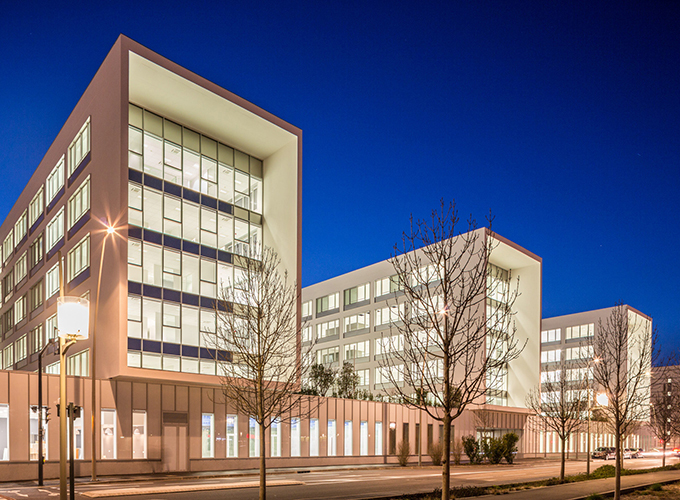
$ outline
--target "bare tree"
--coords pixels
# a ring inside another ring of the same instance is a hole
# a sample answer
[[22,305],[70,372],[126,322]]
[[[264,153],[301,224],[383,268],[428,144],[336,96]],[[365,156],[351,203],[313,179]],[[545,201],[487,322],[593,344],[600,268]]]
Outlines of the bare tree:
[[231,362],[220,362],[222,391],[227,400],[236,407],[239,412],[255,420],[259,427],[260,489],[259,500],[265,500],[266,494],[265,431],[276,421],[280,422],[289,419],[295,410],[302,411],[302,399],[310,399],[298,394],[301,379],[309,364],[304,362],[298,346],[302,328],[296,319],[300,293],[297,285],[288,281],[287,272],[280,272],[281,260],[273,249],[265,247],[260,254],[241,259],[242,268],[235,269],[234,281],[221,289],[217,306],[218,326],[216,338],[216,346],[231,353]]
[[594,380],[608,397],[608,404],[601,409],[615,438],[616,455],[615,500],[620,499],[622,459],[622,444],[625,438],[630,435],[640,426],[641,422],[649,420],[650,414],[650,401],[651,371],[654,354],[653,347],[653,333],[650,320],[643,318],[623,304],[618,302],[604,322],[600,320],[594,340],[594,355],[601,360],[594,366]]
[[554,431],[557,435],[561,442],[561,457],[560,480],[564,482],[567,442],[570,436],[580,428],[583,415],[588,411],[588,392],[585,379],[569,380],[563,362],[560,369],[550,373],[548,377],[540,386],[535,388],[527,395],[526,402],[527,407],[535,411],[540,421],[544,424],[544,428]]
[[[488,392],[506,377],[508,363],[519,356],[522,349],[515,337],[512,309],[519,287],[511,287],[509,273],[490,264],[490,256],[496,244],[493,233],[487,228],[478,229],[475,220],[469,219],[465,232],[459,232],[459,219],[453,203],[446,205],[442,199],[440,210],[433,211],[430,220],[411,221],[410,230],[404,233],[401,246],[397,244],[391,262],[395,272],[390,285],[399,289],[400,298],[391,304],[389,313],[393,322],[389,335],[381,339],[384,355],[379,369],[383,382],[389,383],[391,395],[411,407],[421,409],[443,424],[444,434],[443,439],[442,500],[450,498],[450,462],[451,424],[470,404],[484,402]],[[428,394],[427,400],[423,401],[422,394]]]
[[678,423],[680,415],[680,398],[677,393],[673,393],[671,384],[666,382],[666,377],[661,378],[655,373],[657,380],[653,388],[651,402],[649,427],[657,438],[662,442],[663,450],[662,466],[665,467],[666,463],[666,449],[667,445],[680,431]]

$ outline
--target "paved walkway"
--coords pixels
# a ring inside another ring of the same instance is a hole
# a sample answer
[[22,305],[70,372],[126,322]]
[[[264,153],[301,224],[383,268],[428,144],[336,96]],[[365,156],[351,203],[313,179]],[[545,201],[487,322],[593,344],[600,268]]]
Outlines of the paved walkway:
[[[593,493],[606,494],[614,492],[615,482],[614,478],[585,481],[513,492],[503,495],[503,500],[581,500]],[[653,472],[620,477],[622,492],[659,483],[664,483],[680,481],[680,470]],[[486,496],[481,498],[490,498]]]

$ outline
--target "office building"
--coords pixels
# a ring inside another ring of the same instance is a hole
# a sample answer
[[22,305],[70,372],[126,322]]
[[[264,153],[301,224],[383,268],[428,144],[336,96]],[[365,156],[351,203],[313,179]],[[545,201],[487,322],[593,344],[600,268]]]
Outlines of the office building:
[[[596,406],[596,395],[602,391],[593,380],[595,350],[594,345],[595,340],[600,334],[601,328],[611,316],[614,307],[601,309],[543,319],[541,333],[541,381],[543,385],[549,381],[557,382],[564,377],[566,381],[578,384],[587,380],[591,398]],[[651,332],[652,318],[625,304],[629,328],[633,335],[640,335],[646,332]],[[591,450],[601,446],[614,446],[614,436],[607,429],[603,422],[595,422],[591,436]],[[539,452],[557,453],[562,445],[554,432],[541,433],[539,440],[540,446]],[[641,427],[640,431],[626,438],[626,447],[640,447],[647,448],[653,444],[648,431]],[[587,433],[578,432],[573,435],[568,444],[570,453],[584,453],[587,448]],[[644,390],[649,400],[650,384],[644,384]],[[628,357],[635,354],[628,352]]]

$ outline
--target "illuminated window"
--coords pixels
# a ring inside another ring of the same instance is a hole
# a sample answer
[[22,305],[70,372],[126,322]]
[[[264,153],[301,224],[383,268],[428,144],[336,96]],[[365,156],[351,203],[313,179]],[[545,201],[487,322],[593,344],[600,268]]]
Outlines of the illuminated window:
[[68,157],[69,165],[69,176],[74,172],[81,162],[90,151],[90,119],[89,117],[78,133],[69,147],[69,159]]

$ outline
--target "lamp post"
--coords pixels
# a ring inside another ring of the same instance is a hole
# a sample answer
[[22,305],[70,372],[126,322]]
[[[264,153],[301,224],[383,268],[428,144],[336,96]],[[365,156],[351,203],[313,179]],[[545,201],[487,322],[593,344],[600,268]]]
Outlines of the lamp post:
[[94,316],[94,322],[92,330],[91,353],[91,368],[90,372],[91,384],[91,480],[95,482],[97,478],[96,467],[96,378],[96,332],[100,299],[100,294],[101,280],[106,244],[108,236],[115,233],[115,228],[107,224],[106,233],[103,239],[98,275],[95,307]]
[[[79,297],[67,297],[63,295],[63,275],[60,271],[60,296],[57,302],[57,318],[59,341],[60,387],[60,409],[59,413],[60,423],[60,500],[66,500],[67,425],[66,382],[66,352],[76,341],[88,339],[89,330],[89,300]],[[61,271],[61,255],[59,263]]]

